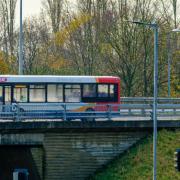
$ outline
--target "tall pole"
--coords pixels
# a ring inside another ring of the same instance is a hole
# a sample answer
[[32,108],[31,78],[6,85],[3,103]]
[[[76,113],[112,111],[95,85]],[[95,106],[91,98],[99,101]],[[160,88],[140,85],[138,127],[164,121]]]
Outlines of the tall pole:
[[22,56],[23,48],[23,41],[22,43],[23,39],[22,41],[23,37],[22,36],[23,32],[23,28],[22,25],[23,27],[22,22],[22,0],[20,0],[20,25],[19,40],[19,75],[22,75],[23,73],[23,54]]
[[153,24],[154,34],[154,89],[153,106],[153,127],[154,131],[153,136],[153,180],[156,180],[157,174],[157,143],[157,103],[158,87],[158,28],[157,24]]
[[157,158],[157,105],[158,87],[158,26],[155,22],[151,23],[142,22],[138,21],[127,21],[129,22],[141,25],[148,26],[153,29],[154,33],[154,79],[153,83],[154,87],[153,100],[153,180],[156,180],[157,174],[157,162],[156,164]]
[[171,69],[171,49],[170,40],[170,36],[171,32],[170,31],[167,35],[167,49],[168,53],[167,51],[168,55],[168,97],[172,96],[171,95],[170,93],[171,89],[171,78],[170,80],[171,73],[170,75]]

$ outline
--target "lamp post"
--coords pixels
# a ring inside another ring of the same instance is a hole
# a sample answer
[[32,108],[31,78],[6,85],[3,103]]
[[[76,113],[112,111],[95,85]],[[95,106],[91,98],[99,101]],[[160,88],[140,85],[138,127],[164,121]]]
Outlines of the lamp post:
[[22,75],[23,73],[23,54],[22,56],[23,48],[23,43],[22,40],[23,42],[22,38],[23,39],[22,35],[23,31],[22,22],[22,0],[20,0],[20,25],[19,40],[19,75]]
[[168,97],[170,97],[170,90],[171,92],[170,87],[171,89],[170,84],[170,73],[171,69],[169,68],[171,68],[170,63],[171,65],[171,57],[172,53],[171,52],[170,37],[171,32],[168,32],[167,35],[167,49],[168,53],[167,51],[168,59]]
[[154,33],[154,84],[153,101],[153,180],[156,180],[157,172],[157,163],[156,165],[157,159],[157,155],[156,157],[157,151],[157,102],[158,88],[157,83],[158,85],[158,25],[154,22],[150,23],[135,21],[127,21],[136,24],[147,26],[153,29]]
[[172,54],[172,50],[170,40],[171,33],[176,32],[174,33],[180,32],[180,29],[173,29],[173,30],[167,33],[167,49],[168,53],[167,51],[168,57],[168,97],[172,96],[171,95],[171,68]]

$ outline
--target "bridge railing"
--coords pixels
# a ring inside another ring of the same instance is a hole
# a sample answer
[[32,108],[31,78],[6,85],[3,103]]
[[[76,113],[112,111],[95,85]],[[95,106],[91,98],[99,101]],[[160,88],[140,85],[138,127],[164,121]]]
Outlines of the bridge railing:
[[[130,118],[137,118],[147,120],[152,120],[152,104],[118,104],[120,105],[114,104],[103,104],[99,105],[72,103],[56,103],[52,104],[46,104],[32,105],[28,104],[24,105],[17,104],[7,105],[0,105],[0,120],[22,121],[25,120],[65,120],[63,121],[72,120],[81,120],[85,121],[104,120],[114,120]],[[157,114],[158,118],[163,117],[175,117],[180,119],[180,104],[158,104]]]
[[[153,103],[153,97],[121,97],[120,100],[121,98],[121,103],[127,104],[132,103],[138,103],[142,104],[146,103],[151,104]],[[180,104],[180,98],[173,98],[159,97],[157,100],[159,104],[166,103],[166,104],[170,104],[174,103],[176,104]]]

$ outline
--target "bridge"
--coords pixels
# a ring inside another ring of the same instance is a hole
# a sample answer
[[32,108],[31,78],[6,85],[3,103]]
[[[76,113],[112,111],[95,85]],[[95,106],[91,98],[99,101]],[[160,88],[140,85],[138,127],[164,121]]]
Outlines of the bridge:
[[[0,116],[1,121],[0,126],[0,160],[1,164],[0,167],[6,174],[0,174],[0,179],[11,179],[12,175],[12,169],[23,168],[28,169],[30,179],[37,180],[43,179],[46,180],[53,180],[84,179],[90,176],[98,169],[102,167],[117,156],[133,146],[136,142],[152,133],[153,122],[152,119],[152,98],[138,98],[134,99],[128,98],[124,98],[119,106],[118,113],[112,109],[114,105],[108,105],[104,111],[90,112],[69,112],[67,103],[62,105],[53,104],[47,108],[41,106],[32,108],[27,105],[24,110],[17,104],[3,106]],[[160,98],[158,102],[158,128],[161,129],[163,128],[174,129],[180,128],[180,100],[176,99]],[[82,118],[92,117],[94,121],[82,121]],[[59,113],[53,110],[60,107],[62,111]],[[12,161],[7,161],[10,157]]]

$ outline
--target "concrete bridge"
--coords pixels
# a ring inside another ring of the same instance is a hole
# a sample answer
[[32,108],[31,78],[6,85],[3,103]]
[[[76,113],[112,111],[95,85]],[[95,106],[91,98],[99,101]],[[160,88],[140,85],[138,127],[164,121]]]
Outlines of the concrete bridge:
[[[98,169],[100,168],[132,146],[139,140],[145,137],[152,132],[153,121],[132,121],[105,121],[89,122],[73,121],[75,122],[67,121],[59,121],[17,122],[4,122],[0,123],[0,179],[4,179],[8,180],[12,179],[12,173],[14,169],[23,168],[28,169],[29,173],[29,179],[32,180],[77,180],[86,179]],[[174,129],[180,128],[180,120],[172,121],[165,120],[167,121],[158,121],[158,128],[161,129],[163,128]]]

